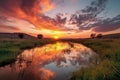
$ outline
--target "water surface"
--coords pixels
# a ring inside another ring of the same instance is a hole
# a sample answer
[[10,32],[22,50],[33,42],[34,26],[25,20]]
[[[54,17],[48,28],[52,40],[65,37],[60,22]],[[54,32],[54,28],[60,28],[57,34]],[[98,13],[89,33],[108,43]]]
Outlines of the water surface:
[[25,50],[17,57],[17,61],[14,63],[8,65],[4,67],[0,67],[0,80],[67,80],[73,72],[81,68],[82,67],[86,67],[91,64],[92,64],[93,59],[95,54],[91,49],[86,47],[83,45],[75,43],[61,42],[57,42],[53,44],[48,44],[44,46],[40,47],[32,48],[34,49]]

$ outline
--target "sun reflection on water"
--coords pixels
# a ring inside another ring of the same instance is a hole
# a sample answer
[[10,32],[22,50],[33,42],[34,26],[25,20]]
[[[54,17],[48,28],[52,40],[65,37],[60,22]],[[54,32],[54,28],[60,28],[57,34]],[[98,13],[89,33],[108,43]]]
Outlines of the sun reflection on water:
[[[2,75],[7,76],[11,75],[11,79],[10,77],[9,80],[14,80],[18,78],[22,80],[56,80],[66,80],[66,76],[67,78],[70,74],[72,72],[82,67],[86,66],[91,63],[92,58],[94,55],[95,54],[91,49],[84,46],[80,44],[73,43],[67,42],[58,42],[54,44],[49,44],[42,47],[38,47],[28,50],[23,51],[23,53],[22,54],[18,56],[17,61],[15,63],[9,64],[11,65],[6,67],[8,68],[3,68],[2,71],[7,71],[7,74],[4,74],[3,75],[0,70],[0,75],[2,74]],[[6,76],[5,78],[4,76],[4,80],[7,80]],[[13,69],[11,73],[10,70],[12,69]],[[14,74],[11,74],[12,73]],[[1,79],[1,76],[0,77]]]

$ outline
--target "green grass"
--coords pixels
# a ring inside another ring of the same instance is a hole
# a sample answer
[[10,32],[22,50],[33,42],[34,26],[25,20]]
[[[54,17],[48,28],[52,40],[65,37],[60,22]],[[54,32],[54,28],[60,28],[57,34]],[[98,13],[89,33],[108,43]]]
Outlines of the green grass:
[[[72,40],[61,40],[64,41],[68,41],[72,42],[81,43],[88,47],[89,47],[95,51],[99,56],[99,64],[95,64],[95,66],[91,66],[84,68],[77,70],[79,71],[74,72],[70,80],[119,80],[120,78],[120,40],[118,39],[100,39],[84,39],[82,40],[78,39],[74,39],[76,40],[70,39]],[[0,40],[0,66],[2,66],[10,63],[16,60],[17,55],[18,55],[25,49],[29,49],[37,46],[41,46],[45,44],[54,42],[56,41],[46,39],[38,40],[24,40],[18,39],[14,40],[10,39],[2,39],[4,40]]]
[[0,40],[0,66],[2,66],[10,63],[16,60],[16,57],[25,49],[29,49],[37,46],[41,46],[48,43],[54,42],[55,41],[46,39],[36,40],[31,40],[25,39],[27,40],[23,39],[4,39]]
[[70,80],[119,80],[120,78],[120,40],[118,39],[119,40],[115,39],[117,40],[113,39],[112,40],[102,39],[87,39],[81,40],[78,39],[74,40],[70,40],[68,41],[79,43],[81,43],[93,49],[99,56],[99,64],[97,64],[93,67],[94,66],[90,66],[86,68],[83,68],[73,73],[72,78],[71,76]]

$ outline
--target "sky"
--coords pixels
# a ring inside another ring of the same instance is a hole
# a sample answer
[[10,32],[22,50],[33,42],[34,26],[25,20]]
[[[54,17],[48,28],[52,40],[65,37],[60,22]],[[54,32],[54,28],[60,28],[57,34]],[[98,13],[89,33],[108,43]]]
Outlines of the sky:
[[0,32],[15,33],[15,32],[26,33],[31,35],[36,36],[39,34],[41,34],[45,37],[52,38],[56,37],[56,36],[60,38],[84,38],[89,37],[91,33],[95,33],[98,34],[100,33],[105,34],[120,33],[120,0],[0,0]]

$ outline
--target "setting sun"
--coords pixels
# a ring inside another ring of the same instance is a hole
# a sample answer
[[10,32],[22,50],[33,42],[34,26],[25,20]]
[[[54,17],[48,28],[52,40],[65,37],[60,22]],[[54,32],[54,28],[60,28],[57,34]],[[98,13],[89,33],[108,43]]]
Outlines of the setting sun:
[[52,37],[55,39],[59,39],[59,36],[56,35]]

